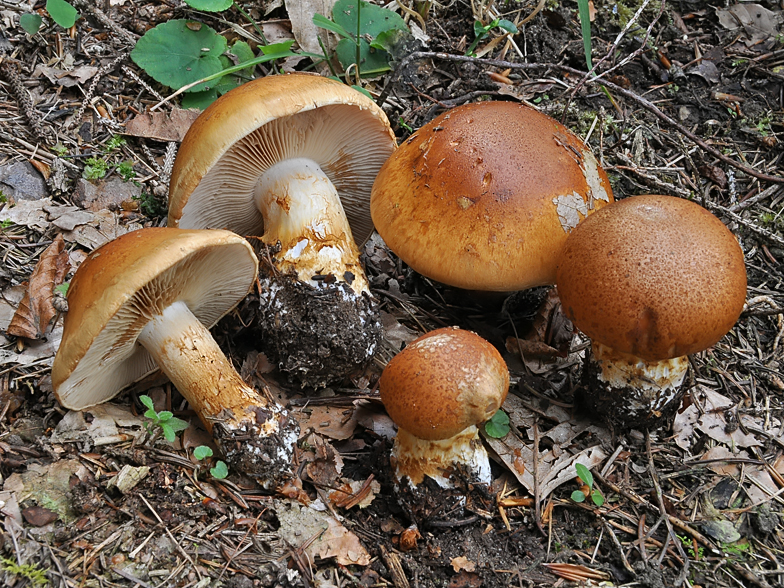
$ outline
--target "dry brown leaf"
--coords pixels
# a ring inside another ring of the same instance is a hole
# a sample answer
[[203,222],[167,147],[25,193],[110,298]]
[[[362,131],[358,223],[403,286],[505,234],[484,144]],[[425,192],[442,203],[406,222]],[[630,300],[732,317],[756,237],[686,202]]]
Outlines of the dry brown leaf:
[[310,429],[319,434],[333,439],[340,440],[349,439],[352,435],[358,423],[353,415],[354,411],[354,407],[345,407],[314,406],[308,408],[310,415],[308,419],[304,422],[300,421],[300,427],[303,432]]
[[337,0],[300,0],[286,3],[286,7],[291,23],[292,32],[299,46],[305,51],[312,53],[321,54],[322,50],[319,41],[320,37],[328,50],[336,43],[328,37],[327,31],[316,26],[313,22],[313,16],[318,13],[328,18],[332,17],[332,9]]
[[161,141],[172,141],[181,142],[187,131],[201,111],[195,110],[187,110],[175,108],[170,112],[157,111],[153,113],[138,115],[126,123],[126,134],[136,136],[155,139]]
[[57,312],[52,303],[55,286],[61,284],[70,267],[69,258],[62,235],[58,234],[51,245],[43,252],[31,276],[24,296],[6,331],[11,335],[31,339],[42,339],[50,322]]
[[452,559],[450,563],[455,572],[459,572],[463,570],[471,572],[475,571],[476,567],[475,562],[470,561],[464,556],[459,556]]

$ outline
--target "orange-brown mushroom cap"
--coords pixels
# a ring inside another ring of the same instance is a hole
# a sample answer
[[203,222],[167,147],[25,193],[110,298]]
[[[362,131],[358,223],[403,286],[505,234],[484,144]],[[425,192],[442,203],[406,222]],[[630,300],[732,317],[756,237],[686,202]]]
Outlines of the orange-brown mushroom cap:
[[415,340],[391,360],[382,374],[379,384],[381,398],[389,415],[398,426],[421,440],[439,440],[451,438],[470,426],[479,424],[491,418],[505,400],[509,386],[509,373],[503,358],[491,344],[473,332],[449,327],[432,331]]
[[645,195],[621,200],[599,211],[582,222],[569,236],[557,273],[557,287],[565,312],[580,330],[593,340],[622,353],[629,353],[648,361],[654,361],[684,356],[707,349],[727,333],[737,320],[745,302],[746,276],[743,253],[736,239],[720,220],[699,205],[683,199],[658,195]]
[[425,125],[401,145],[380,170],[371,193],[371,212],[376,228],[389,247],[419,273],[446,284],[469,289],[508,291],[554,283],[556,263],[568,233],[587,214],[613,200],[608,178],[584,143],[557,121],[525,105],[508,102],[485,102],[454,108]]

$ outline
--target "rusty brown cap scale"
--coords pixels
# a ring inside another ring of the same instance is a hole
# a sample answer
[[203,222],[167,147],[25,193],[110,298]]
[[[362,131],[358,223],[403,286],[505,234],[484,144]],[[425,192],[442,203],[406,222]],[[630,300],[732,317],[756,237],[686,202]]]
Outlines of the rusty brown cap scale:
[[557,286],[564,310],[580,330],[593,340],[620,352],[632,354],[648,361],[680,357],[701,351],[716,343],[736,322],[744,305],[746,292],[746,275],[743,253],[736,239],[720,220],[696,203],[670,196],[647,195],[632,197],[616,202],[586,219],[569,236],[557,274]]
[[508,291],[554,283],[556,262],[569,231],[587,214],[613,200],[608,178],[584,143],[557,121],[525,105],[508,102],[484,102],[454,108],[425,125],[400,146],[380,170],[372,190],[371,212],[376,228],[390,248],[419,273],[446,284],[469,289]]

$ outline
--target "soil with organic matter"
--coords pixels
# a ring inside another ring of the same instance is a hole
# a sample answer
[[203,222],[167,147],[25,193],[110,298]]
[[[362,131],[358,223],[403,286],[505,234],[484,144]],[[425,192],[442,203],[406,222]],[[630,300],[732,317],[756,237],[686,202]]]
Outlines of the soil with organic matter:
[[[49,372],[68,306],[55,286],[67,281],[88,252],[127,230],[164,225],[168,178],[177,148],[194,114],[180,109],[182,95],[156,81],[130,57],[139,37],[158,25],[180,18],[195,32],[210,27],[232,43],[242,39],[256,55],[263,44],[294,40],[294,53],[316,37],[306,29],[314,12],[330,12],[330,2],[239,2],[220,12],[200,12],[180,0],[91,2],[72,0],[79,17],[69,29],[55,23],[40,0],[3,0],[0,4],[0,385],[0,583],[7,586],[347,587],[480,588],[563,585],[568,582],[644,586],[775,586],[784,583],[782,500],[784,481],[784,179],[781,174],[784,132],[784,10],[779,2],[594,0],[591,4],[591,51],[597,79],[588,75],[577,2],[473,1],[390,3],[416,34],[391,48],[390,70],[368,80],[345,75],[370,93],[384,109],[399,141],[447,109],[482,100],[524,101],[562,122],[590,146],[611,179],[615,199],[652,192],[694,200],[719,217],[740,241],[748,275],[747,303],[735,327],[711,349],[694,355],[683,403],[666,426],[613,433],[572,405],[588,341],[573,332],[548,288],[502,297],[480,297],[433,282],[408,268],[375,233],[363,247],[363,261],[380,312],[381,336],[369,365],[324,389],[293,385],[249,335],[258,292],[212,330],[218,342],[246,381],[288,407],[301,430],[290,481],[269,491],[234,470],[223,476],[218,455],[195,457],[213,444],[175,388],[156,373],[104,404],[80,412],[63,409],[55,397]],[[377,381],[384,366],[404,345],[423,333],[450,324],[476,331],[504,353],[513,381],[504,409],[510,420],[508,434],[482,435],[492,460],[493,484],[488,488],[468,484],[455,469],[455,488],[445,491],[427,482],[415,492],[393,479],[389,459],[395,431],[379,400]],[[314,68],[312,59],[300,55],[255,65],[246,78]],[[155,423],[138,398],[145,393],[153,400],[159,423],[171,414],[192,424],[174,435]],[[471,55],[465,54],[477,35],[476,21],[489,27]],[[506,34],[495,19],[517,22],[518,33]],[[38,31],[26,32],[32,16],[42,16]]]

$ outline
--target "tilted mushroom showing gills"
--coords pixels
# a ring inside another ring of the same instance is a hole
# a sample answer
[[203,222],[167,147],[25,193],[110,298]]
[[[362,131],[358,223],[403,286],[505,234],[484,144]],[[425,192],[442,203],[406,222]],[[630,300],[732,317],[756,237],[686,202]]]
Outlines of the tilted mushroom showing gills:
[[290,472],[290,464],[298,434],[297,422],[285,410],[244,382],[207,330],[244,298],[257,277],[257,258],[246,240],[228,231],[150,228],[129,232],[93,251],[77,270],[68,289],[69,310],[65,318],[63,338],[53,364],[52,377],[55,394],[62,405],[77,411],[107,401],[130,384],[160,367],[194,409],[213,436],[229,465],[254,477],[266,487],[272,487]]
[[744,306],[746,291],[746,273],[742,251],[736,239],[721,221],[696,203],[668,196],[647,195],[627,198],[602,209],[581,223],[569,236],[557,273],[557,287],[564,311],[579,329],[592,340],[592,357],[585,363],[581,403],[619,429],[645,426],[653,428],[662,423],[678,408],[689,363],[687,356],[711,347],[733,327]]
[[306,385],[321,386],[345,376],[367,362],[380,339],[381,327],[359,259],[359,248],[374,230],[369,211],[370,190],[378,170],[395,148],[395,138],[383,111],[371,99],[343,84],[316,75],[294,74],[259,78],[230,91],[205,110],[190,128],[177,155],[170,182],[168,226],[184,228],[225,228],[246,236],[260,236],[266,249],[261,255],[261,347],[268,356]]
[[407,478],[414,487],[420,484],[426,475],[445,488],[453,487],[452,476],[459,468],[473,482],[488,484],[492,481],[488,455],[478,435],[477,426],[491,418],[504,402],[509,389],[509,375],[507,367],[499,352],[488,342],[473,332],[450,327],[429,332],[414,341],[392,359],[383,371],[379,384],[381,399],[388,413],[398,427],[392,457],[397,479]]
[[433,120],[404,141],[379,172],[371,195],[371,211],[375,227],[388,246],[418,273],[445,284],[471,290],[507,292],[555,283],[555,267],[567,236],[582,218],[613,200],[607,176],[587,146],[557,121],[525,105],[508,102],[484,102],[456,107]]

